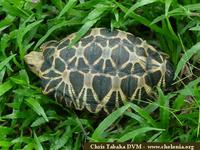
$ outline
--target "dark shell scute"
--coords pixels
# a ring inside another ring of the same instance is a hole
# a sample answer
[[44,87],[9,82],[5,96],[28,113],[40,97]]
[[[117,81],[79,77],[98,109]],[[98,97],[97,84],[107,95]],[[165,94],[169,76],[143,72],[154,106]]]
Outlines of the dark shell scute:
[[109,39],[109,43],[108,44],[110,48],[111,48],[119,44],[121,40],[120,38],[115,38],[113,39]]
[[86,47],[85,52],[84,50],[84,55],[88,61],[90,63],[88,64],[93,64],[95,60],[96,60],[100,57],[101,57],[102,52],[101,47],[100,47],[94,43],[93,42],[90,46]]
[[131,72],[133,65],[132,63],[128,63],[125,67],[120,69],[119,72],[120,72],[126,75],[131,74]]
[[140,47],[137,47],[136,49],[136,53],[139,57],[140,56],[146,57],[146,54],[144,48]]
[[134,93],[137,87],[138,81],[138,79],[132,76],[128,76],[122,80],[121,84],[121,88],[123,92],[126,96],[128,96],[129,99]]
[[102,72],[103,68],[102,70],[104,61],[102,58],[98,63],[93,66],[93,68],[94,70],[99,72],[102,73],[103,71]]
[[51,68],[52,66],[53,61],[53,57],[46,59],[45,60],[43,64],[42,63],[41,71],[43,72]]
[[61,72],[63,72],[65,69],[65,64],[58,58],[56,58],[55,61],[55,69]]
[[143,75],[145,71],[142,67],[141,64],[137,63],[134,64],[134,69],[132,73],[135,74],[139,75],[139,76]]
[[103,99],[106,95],[111,89],[112,85],[111,87],[111,78],[101,75],[98,75],[93,78],[93,82],[92,85],[94,90],[98,96],[98,98],[100,101],[103,100]]
[[118,46],[117,48],[112,51],[111,57],[117,67],[120,68],[122,64],[123,64],[127,61],[129,60],[129,54],[125,49],[123,46]]
[[95,38],[95,42],[103,46],[104,47],[106,47],[107,43],[107,39],[104,38],[100,36],[96,36]]
[[78,60],[78,64],[77,69],[86,73],[89,72],[89,67],[85,62],[83,58],[79,58]]
[[82,38],[81,41],[81,46],[85,46],[93,41],[94,37],[95,36],[87,36],[89,37]]
[[80,73],[77,71],[73,71],[75,72],[70,72],[69,79],[70,77],[70,81],[74,90],[76,94],[77,97],[83,87],[84,80],[84,76]]
[[106,66],[104,72],[104,73],[108,73],[112,75],[116,75],[116,70],[112,64],[110,60],[106,60]]
[[76,63],[77,59],[78,58],[74,58],[73,60],[69,62],[67,68],[68,70],[73,69],[77,69]]
[[67,61],[74,56],[76,51],[74,48],[64,48],[66,49],[62,49],[60,52],[60,56],[65,62],[69,62]]

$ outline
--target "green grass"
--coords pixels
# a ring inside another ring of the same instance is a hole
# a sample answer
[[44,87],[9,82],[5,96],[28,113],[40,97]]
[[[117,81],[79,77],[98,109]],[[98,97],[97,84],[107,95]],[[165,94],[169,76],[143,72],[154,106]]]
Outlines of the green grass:
[[[104,141],[109,142],[116,141],[123,142],[127,141],[144,142],[200,142],[200,89],[199,85],[200,81],[199,75],[200,37],[200,3],[196,0],[142,0],[134,2],[130,0],[116,1],[118,0],[48,0],[35,1],[29,0],[0,0],[0,147],[2,150],[13,149],[22,149],[26,150],[39,149],[50,149],[54,150],[61,149],[69,149],[76,150],[81,149],[82,145],[85,141]],[[104,119],[95,119],[95,117],[87,113],[81,113],[78,116],[74,111],[64,107],[42,94],[39,79],[29,71],[23,60],[25,54],[33,50],[38,50],[40,45],[46,41],[55,39],[59,40],[76,31],[77,35],[72,44],[76,42],[92,27],[105,27],[113,29],[119,29],[130,32],[146,40],[157,48],[168,54],[174,65],[176,82],[173,91],[169,93],[164,93],[159,88],[155,100],[151,101],[147,101],[147,105],[144,109],[140,105],[129,103],[114,112]],[[187,65],[188,71],[184,69]]]

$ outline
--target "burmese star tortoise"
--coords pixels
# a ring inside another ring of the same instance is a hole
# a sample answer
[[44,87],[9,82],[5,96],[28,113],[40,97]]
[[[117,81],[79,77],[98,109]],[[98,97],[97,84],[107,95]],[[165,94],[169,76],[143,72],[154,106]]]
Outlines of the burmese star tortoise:
[[85,108],[89,111],[93,113],[103,112],[110,113],[118,107],[122,105],[124,101],[131,101],[144,98],[151,95],[155,86],[165,87],[165,88],[171,84],[173,79],[173,70],[171,65],[165,54],[160,52],[140,38],[124,31],[116,30],[111,31],[105,28],[93,28],[82,38],[77,43],[70,47],[69,44],[76,34],[74,33],[60,41],[51,41],[47,42],[41,46],[41,51],[37,52],[33,51],[25,56],[25,61],[33,72],[38,75],[41,79],[44,94],[48,94],[53,95],[56,100],[60,102],[64,102],[66,106],[81,110]]

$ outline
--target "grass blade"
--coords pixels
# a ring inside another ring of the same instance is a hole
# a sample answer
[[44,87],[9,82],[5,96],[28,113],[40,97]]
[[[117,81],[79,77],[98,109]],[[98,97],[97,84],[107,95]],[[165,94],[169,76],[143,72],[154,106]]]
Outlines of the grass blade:
[[0,85],[0,96],[1,96],[11,89],[14,85],[14,84],[9,80]]
[[42,44],[50,35],[50,34],[56,30],[61,28],[62,27],[66,26],[71,22],[69,21],[63,21],[61,22],[49,29],[45,35],[39,40],[34,48],[35,51],[37,47],[38,49],[38,46]]
[[48,123],[48,119],[43,109],[39,103],[38,103],[36,99],[30,98],[26,98],[28,99],[25,99],[29,107],[30,106],[39,116],[43,115],[42,116]]
[[160,117],[161,127],[167,129],[168,129],[169,125],[169,119],[170,121],[169,115],[169,111],[170,113],[169,108],[169,100],[167,96],[165,96],[160,88],[158,88],[159,98],[159,103],[160,109],[159,107],[160,111],[159,110],[160,114]]
[[54,145],[53,149],[59,149],[63,147],[64,147],[64,146],[67,142],[68,140],[72,138],[72,132],[70,126],[67,126],[64,133],[63,132],[62,136],[55,141],[55,145]]
[[[36,21],[30,24],[25,27],[20,28],[18,33],[17,36],[17,42],[19,46],[20,52],[20,56],[21,60],[22,60],[25,54],[25,50],[27,49],[24,49],[23,44],[23,39],[26,34],[41,23],[43,20],[38,20],[40,21]],[[33,17],[29,17],[27,20],[27,21],[31,19]]]
[[[164,35],[169,38],[176,41],[178,40],[176,39],[172,36],[170,36],[172,35],[166,32],[163,32],[162,28],[161,28],[158,26],[154,24],[151,24],[151,21],[150,21],[144,17],[137,14],[133,12],[130,12],[129,17],[132,17],[133,18],[138,22],[148,27],[154,31],[161,34],[162,35]],[[128,8],[127,8],[121,4],[116,2],[116,3],[121,10],[125,13],[128,11]]]
[[89,13],[89,15],[83,20],[84,24],[81,28],[76,34],[76,35],[72,41],[69,46],[71,46],[77,42],[83,35],[87,33],[87,32],[100,18],[103,14],[108,8],[109,6],[105,4],[97,4],[95,9]]
[[69,47],[75,44],[83,35],[87,33],[90,28],[96,23],[98,19],[94,19],[96,20],[93,20],[86,22],[76,34],[74,38],[73,40],[72,38],[72,41],[69,46]]
[[13,57],[15,57],[15,54],[12,55],[3,60],[0,64],[0,71],[8,64],[10,60],[12,60]]
[[104,133],[107,128],[108,130],[108,126],[109,127],[119,118],[120,118],[127,109],[130,108],[130,104],[128,102],[128,104],[118,109],[112,113],[102,121],[99,125],[95,130],[92,135],[92,139],[99,141],[97,140],[101,139],[102,134]]
[[40,141],[37,136],[35,132],[34,133],[34,139],[37,146],[36,145],[37,148],[35,149],[39,150],[43,150],[43,148],[40,142]]
[[175,73],[174,78],[175,80],[178,76],[178,75],[184,66],[189,60],[193,55],[200,51],[200,42],[197,43],[184,53],[184,54],[178,63]]
[[78,0],[69,0],[67,4],[65,6],[61,11],[58,16],[58,20],[60,18],[72,8],[74,7],[72,6],[76,6],[75,5],[77,1]]
[[157,127],[157,125],[153,118],[143,109],[136,105],[132,103],[130,103],[131,108],[146,120],[146,122],[150,123],[152,126]]
[[142,0],[137,2],[130,8],[129,9],[126,13],[125,16],[126,17],[132,12],[136,9],[145,5],[147,5],[155,2],[158,0]]
[[140,135],[147,132],[152,131],[164,131],[164,129],[155,128],[151,127],[144,127],[137,129],[133,131],[127,133],[117,140],[117,142],[125,142],[130,140],[134,141],[135,137],[138,135]]

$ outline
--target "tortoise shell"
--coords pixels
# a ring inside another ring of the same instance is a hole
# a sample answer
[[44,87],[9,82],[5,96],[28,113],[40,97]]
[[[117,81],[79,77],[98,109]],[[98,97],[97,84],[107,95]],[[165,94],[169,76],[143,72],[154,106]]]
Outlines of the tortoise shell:
[[166,87],[171,84],[173,77],[173,70],[169,61],[167,60],[166,55],[160,52],[140,38],[126,32],[118,30],[111,31],[105,28],[93,28],[77,43],[70,47],[68,45],[74,37],[75,33],[72,34],[60,41],[51,41],[42,45],[43,55],[44,60],[40,69],[40,75],[42,82],[43,92],[54,96],[57,101],[62,102],[69,107],[74,107],[79,110],[86,109],[92,113],[96,113],[103,111],[107,113],[111,112],[121,105],[126,101],[132,101],[138,99],[143,99],[151,95],[155,86]]

